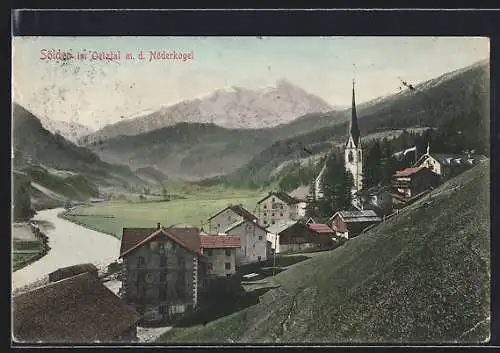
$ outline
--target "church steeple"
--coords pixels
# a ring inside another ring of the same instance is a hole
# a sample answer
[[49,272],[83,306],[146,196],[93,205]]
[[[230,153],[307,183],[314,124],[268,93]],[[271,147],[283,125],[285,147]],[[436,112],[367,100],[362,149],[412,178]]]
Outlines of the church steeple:
[[353,139],[355,146],[358,147],[360,138],[360,133],[358,125],[356,108],[355,97],[355,81],[353,78],[352,97],[352,103],[351,116],[350,127],[349,131],[350,135]]

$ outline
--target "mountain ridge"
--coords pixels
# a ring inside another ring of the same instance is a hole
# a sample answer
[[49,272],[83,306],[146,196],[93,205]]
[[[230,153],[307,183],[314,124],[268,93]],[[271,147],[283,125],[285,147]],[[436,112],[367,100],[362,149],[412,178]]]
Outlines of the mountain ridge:
[[331,106],[322,99],[285,80],[277,80],[276,87],[268,87],[255,90],[237,86],[219,89],[192,99],[186,100],[162,107],[151,113],[142,114],[116,123],[110,124],[95,132],[79,139],[81,143],[86,144],[96,141],[104,140],[121,135],[135,135],[152,131],[181,122],[206,123],[213,123],[222,127],[239,129],[244,128],[250,129],[276,126],[280,124],[292,121],[296,118],[305,114],[315,112],[326,112],[332,110]]

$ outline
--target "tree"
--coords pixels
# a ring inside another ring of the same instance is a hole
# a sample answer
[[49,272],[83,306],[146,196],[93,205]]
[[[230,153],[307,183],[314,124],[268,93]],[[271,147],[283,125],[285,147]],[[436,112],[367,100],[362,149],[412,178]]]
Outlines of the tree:
[[14,197],[13,201],[14,205],[13,214],[14,220],[19,221],[24,221],[30,219],[35,213],[31,206],[30,189],[30,181],[24,179],[20,177],[14,176]]
[[350,208],[352,199],[351,192],[353,185],[353,179],[351,173],[345,169],[344,162],[341,154],[333,152],[327,160],[326,169],[322,179],[323,191],[323,199],[318,200],[318,212],[321,217],[329,217],[335,212],[340,210]]
[[363,171],[363,183],[365,188],[369,188],[380,184],[382,179],[382,175],[380,165],[382,158],[382,149],[379,141],[377,139],[369,148],[364,162]]

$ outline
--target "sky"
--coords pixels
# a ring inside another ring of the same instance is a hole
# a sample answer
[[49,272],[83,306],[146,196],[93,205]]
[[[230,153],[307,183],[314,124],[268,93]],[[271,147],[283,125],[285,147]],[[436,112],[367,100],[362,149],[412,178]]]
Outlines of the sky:
[[[277,80],[284,79],[320,97],[333,106],[350,106],[352,79],[356,79],[356,98],[358,103],[397,92],[400,86],[399,77],[415,84],[489,58],[489,39],[477,37],[219,37],[13,37],[13,100],[40,116],[56,120],[75,121],[95,129],[131,116],[206,94],[218,89],[233,86],[255,89],[275,85]],[[193,57],[186,60],[150,59],[150,51],[186,53]],[[86,59],[73,58],[64,62],[48,59],[48,52],[58,50],[76,55],[83,52],[89,53]],[[120,52],[120,60],[94,60],[91,53],[108,52]],[[132,53],[135,59],[127,60],[126,53]],[[145,58],[139,60],[138,53],[142,50]]]

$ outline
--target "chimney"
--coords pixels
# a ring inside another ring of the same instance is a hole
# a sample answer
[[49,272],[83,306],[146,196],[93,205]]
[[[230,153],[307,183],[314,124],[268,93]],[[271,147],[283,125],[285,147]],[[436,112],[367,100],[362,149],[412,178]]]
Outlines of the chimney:
[[160,229],[161,228],[161,224],[159,221],[157,224],[157,229]]

